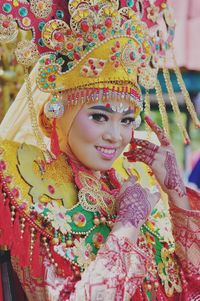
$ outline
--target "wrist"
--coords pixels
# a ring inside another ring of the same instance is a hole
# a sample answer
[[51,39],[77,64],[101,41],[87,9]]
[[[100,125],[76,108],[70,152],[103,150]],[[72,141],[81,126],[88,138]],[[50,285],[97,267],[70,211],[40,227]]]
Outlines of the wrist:
[[124,237],[128,238],[131,242],[136,243],[140,232],[140,227],[138,228],[133,227],[135,226],[129,225],[124,225],[120,222],[116,222],[113,227],[112,232],[115,236],[120,237],[118,238]]
[[169,198],[170,202],[171,202],[178,207],[183,209],[190,210],[191,210],[191,205],[190,207],[189,200],[187,194],[183,196],[179,196],[179,194],[175,191],[168,193]]

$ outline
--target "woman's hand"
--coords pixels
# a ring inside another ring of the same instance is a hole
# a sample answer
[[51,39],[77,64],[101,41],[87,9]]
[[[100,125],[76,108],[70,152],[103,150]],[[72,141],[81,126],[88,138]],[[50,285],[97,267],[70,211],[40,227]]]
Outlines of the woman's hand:
[[123,184],[119,195],[117,198],[118,207],[117,210],[117,216],[115,225],[113,229],[114,233],[116,230],[118,235],[127,236],[133,240],[137,241],[138,234],[141,226],[146,220],[148,216],[160,198],[160,192],[151,193],[149,189],[143,188],[137,181],[136,177],[132,176]]
[[127,158],[129,162],[134,162],[139,161],[143,162],[149,166],[152,170],[158,182],[163,190],[169,195],[170,199],[174,201],[177,206],[182,207],[186,209],[190,209],[189,203],[187,199],[186,189],[180,174],[175,155],[174,150],[169,140],[164,133],[164,132],[149,116],[145,116],[145,120],[150,127],[156,134],[160,142],[160,147],[154,144],[145,140],[139,139],[134,140],[135,145],[134,149],[128,152],[124,153]]

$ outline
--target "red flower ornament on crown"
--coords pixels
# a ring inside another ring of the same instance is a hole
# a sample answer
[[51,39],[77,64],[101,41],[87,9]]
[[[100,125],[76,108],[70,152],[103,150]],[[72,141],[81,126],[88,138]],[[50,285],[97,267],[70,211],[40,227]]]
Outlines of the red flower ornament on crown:
[[18,28],[16,23],[13,19],[11,15],[6,16],[2,14],[0,14],[0,42],[10,42],[14,40],[18,34]]

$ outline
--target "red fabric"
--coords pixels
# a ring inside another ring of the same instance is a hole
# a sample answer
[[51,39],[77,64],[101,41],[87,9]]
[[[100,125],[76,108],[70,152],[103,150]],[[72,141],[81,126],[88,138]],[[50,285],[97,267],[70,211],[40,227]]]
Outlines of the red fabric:
[[42,276],[42,265],[40,253],[40,234],[38,233],[36,237],[35,243],[34,243],[32,259],[31,264],[31,272],[34,277],[38,278]]
[[21,257],[20,260],[20,265],[23,267],[25,267],[29,265],[30,263],[30,232],[29,227],[27,222],[25,229],[24,235],[22,240],[23,244]]
[[1,265],[0,268],[0,301],[3,301],[3,293],[2,280],[1,269]]
[[[15,272],[13,272],[14,287],[16,299],[18,301],[28,301],[28,300],[21,285],[21,283],[20,283],[18,278]],[[1,298],[0,300],[1,301]]]
[[14,223],[13,228],[13,244],[11,250],[11,254],[12,256],[16,256],[20,257],[21,251],[22,251],[21,246],[22,241],[21,238],[20,224],[19,220],[19,216],[18,211],[16,214]]
[[199,193],[192,189],[188,187],[187,188],[187,192],[189,199],[190,205],[193,210],[200,210],[200,193]]

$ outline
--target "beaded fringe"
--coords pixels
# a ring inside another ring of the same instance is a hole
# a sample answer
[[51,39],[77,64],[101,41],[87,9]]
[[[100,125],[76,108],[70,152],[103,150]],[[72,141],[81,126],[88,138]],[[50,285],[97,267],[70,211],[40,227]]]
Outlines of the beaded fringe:
[[0,173],[0,182],[3,183],[0,187],[0,216],[4,217],[0,219],[0,246],[4,246],[8,248],[11,252],[11,256],[19,258],[19,264],[21,268],[29,267],[33,276],[39,278],[43,279],[44,273],[42,265],[45,255],[57,269],[58,266],[62,268],[62,275],[66,277],[74,274],[75,270],[79,270],[75,266],[72,271],[70,264],[66,264],[66,260],[54,252],[53,247],[49,242],[54,238],[48,237],[44,235],[36,224],[32,222],[30,218],[23,213],[20,209],[18,204],[16,203],[12,194],[8,189],[6,185],[5,181],[1,172]]
[[[184,144],[190,144],[190,139],[182,119],[180,109],[178,105],[176,97],[170,77],[169,71],[165,65],[162,70],[170,102],[172,106],[173,111],[175,115],[175,119],[178,127],[183,137]],[[174,63],[175,67],[174,66],[174,71],[176,75],[178,83],[185,101],[187,109],[191,116],[193,122],[196,127],[200,129],[200,121],[199,121],[193,104],[190,98],[190,96],[186,88],[179,68],[176,62],[173,54]],[[168,116],[165,103],[163,96],[161,85],[158,79],[157,79],[155,87],[156,96],[162,121],[162,125],[165,133],[169,139],[170,135],[170,129],[169,125]],[[146,115],[150,115],[150,101],[149,92],[150,91],[146,90],[145,101],[145,111],[144,109]],[[146,127],[147,133],[149,138],[150,133],[149,127]]]

